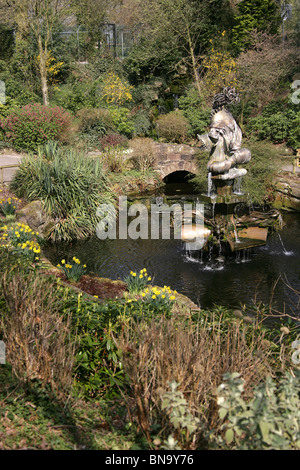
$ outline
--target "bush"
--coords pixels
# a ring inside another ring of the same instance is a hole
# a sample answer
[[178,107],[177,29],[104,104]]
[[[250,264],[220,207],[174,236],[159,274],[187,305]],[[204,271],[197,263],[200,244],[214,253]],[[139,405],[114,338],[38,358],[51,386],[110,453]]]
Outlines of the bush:
[[113,134],[108,134],[101,138],[100,141],[101,148],[104,150],[107,149],[119,147],[123,148],[127,148],[128,146],[128,139],[124,136],[120,134],[112,133]]
[[297,149],[300,145],[300,128],[299,130],[300,112],[295,105],[285,99],[279,99],[271,102],[265,107],[260,115],[249,119],[249,123],[247,127],[250,133],[260,140],[268,140],[275,143],[285,143],[295,149]]
[[78,130],[82,137],[86,138],[94,143],[98,142],[99,138],[100,138],[109,132],[114,130],[114,126],[112,118],[108,110],[101,108],[83,108],[76,113],[76,117],[78,121]]
[[[269,357],[271,353],[263,349],[265,334],[262,330],[256,330],[245,322],[239,322],[226,312],[201,312],[201,317],[196,314],[191,319],[181,313],[177,314],[154,316],[144,321],[137,321],[133,319],[117,338],[118,347],[123,351],[123,368],[128,377],[131,390],[131,396],[136,404],[136,416],[141,428],[150,441],[155,429],[159,431],[160,437],[167,437],[174,430],[166,415],[162,402],[162,397],[168,389],[170,382],[180,383],[180,391],[184,395],[191,415],[200,419],[202,424],[197,430],[195,437],[198,448],[209,445],[203,441],[213,429],[218,431],[219,422],[214,393],[224,374],[236,370],[245,376],[247,393],[250,393],[252,388],[266,377],[271,370],[273,359]],[[180,443],[182,449],[191,448],[188,438],[178,430],[174,436]],[[258,354],[262,349],[265,354]]]
[[300,416],[299,400],[300,396],[300,371],[295,370],[293,374],[287,373],[277,382],[269,376],[263,384],[255,387],[253,398],[247,402],[242,395],[244,388],[244,381],[238,373],[226,374],[223,382],[218,388],[217,392],[220,418],[225,421],[222,429],[226,430],[224,440],[219,438],[219,444],[223,444],[221,448],[228,447],[238,450],[300,450],[300,430],[299,426]]
[[133,152],[130,161],[133,165],[134,169],[142,172],[146,172],[149,168],[153,167],[156,157],[155,152],[154,141],[149,138],[136,138],[131,141],[130,146]]
[[109,109],[112,119],[114,125],[118,133],[123,134],[129,138],[131,137],[134,132],[134,124],[133,122],[130,118],[130,111],[128,108],[124,107],[111,107],[107,109]]
[[76,83],[71,85],[69,84],[59,86],[59,89],[54,90],[52,100],[56,105],[70,111],[71,113],[75,114],[79,110],[83,108],[92,108],[97,106],[93,90],[90,84],[82,83]]
[[182,143],[186,140],[188,134],[189,128],[188,121],[180,111],[174,111],[159,117],[156,122],[156,131],[159,138],[167,142],[171,142]]
[[69,140],[72,121],[71,115],[63,109],[58,107],[47,107],[37,103],[15,109],[11,114],[1,121],[1,126],[5,134],[5,138],[13,145],[16,150],[20,151],[24,150],[31,151],[36,151],[39,145],[43,144],[50,140],[57,140],[64,143]]
[[185,96],[184,95],[179,98],[179,107],[184,117],[188,120],[189,126],[188,134],[192,137],[196,137],[197,134],[204,134],[209,126],[211,118],[211,112],[210,108],[206,106],[202,99],[200,97],[198,92],[194,86],[187,89]]
[[141,137],[149,135],[152,126],[148,111],[141,109],[143,110],[140,110],[135,114],[133,118],[134,126],[134,135],[137,136]]

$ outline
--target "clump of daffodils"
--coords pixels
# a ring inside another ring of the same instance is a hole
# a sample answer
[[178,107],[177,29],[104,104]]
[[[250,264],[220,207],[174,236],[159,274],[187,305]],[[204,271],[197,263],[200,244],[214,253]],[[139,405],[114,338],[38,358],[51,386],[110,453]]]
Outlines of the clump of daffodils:
[[172,306],[176,298],[175,294],[177,294],[176,290],[173,291],[169,286],[165,286],[162,288],[154,287],[150,288],[146,288],[141,294],[142,298],[148,303],[149,303],[153,306],[159,310],[171,309]]
[[127,283],[127,287],[130,294],[135,294],[139,293],[144,290],[147,285],[149,284],[152,279],[148,274],[146,268],[142,268],[139,272],[130,271],[130,274],[123,280]]
[[72,263],[70,262],[66,262],[66,260],[62,259],[60,263],[56,265],[58,266],[65,275],[68,280],[76,282],[79,281],[83,274],[85,274],[86,270],[86,264],[81,264],[80,260],[74,256],[72,259]]
[[17,206],[20,201],[18,198],[14,197],[10,197],[6,198],[0,198],[0,212],[6,217],[14,215],[17,208]]
[[8,227],[7,225],[1,227],[0,232],[1,234],[0,239],[3,245],[7,247],[12,247],[15,251],[29,259],[30,261],[35,262],[39,261],[40,257],[41,249],[39,244],[36,239],[39,234],[38,232],[34,232],[27,224],[19,223]]

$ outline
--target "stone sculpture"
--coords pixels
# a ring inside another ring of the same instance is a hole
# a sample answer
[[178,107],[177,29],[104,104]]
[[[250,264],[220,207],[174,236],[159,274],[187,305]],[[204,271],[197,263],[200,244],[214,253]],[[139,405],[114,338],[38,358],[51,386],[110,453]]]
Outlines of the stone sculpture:
[[237,168],[237,165],[250,162],[251,156],[251,152],[245,148],[241,148],[242,138],[242,132],[231,113],[226,107],[239,102],[239,98],[236,92],[235,88],[225,87],[223,92],[215,95],[212,107],[212,118],[209,133],[202,135],[198,135],[199,142],[202,142],[202,146],[210,152],[210,156],[207,167],[208,170],[215,178],[223,180],[231,180],[246,174],[247,170]]

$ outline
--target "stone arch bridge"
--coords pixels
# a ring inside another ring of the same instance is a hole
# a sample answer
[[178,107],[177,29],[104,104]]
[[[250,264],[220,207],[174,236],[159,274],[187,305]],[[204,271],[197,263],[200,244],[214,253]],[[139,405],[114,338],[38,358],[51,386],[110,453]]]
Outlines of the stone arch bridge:
[[185,171],[196,174],[198,171],[196,157],[196,153],[199,149],[199,148],[181,144],[168,144],[156,143],[155,145],[156,161],[154,167],[155,170],[160,176],[163,179],[170,174],[179,171]]

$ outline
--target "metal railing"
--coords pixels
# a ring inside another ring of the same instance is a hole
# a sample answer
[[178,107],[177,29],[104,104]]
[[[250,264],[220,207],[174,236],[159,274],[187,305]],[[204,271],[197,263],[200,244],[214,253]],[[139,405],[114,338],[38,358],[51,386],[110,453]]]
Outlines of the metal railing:
[[4,184],[4,170],[8,168],[12,168],[17,167],[15,168],[19,167],[19,164],[10,164],[12,165],[8,165],[0,166],[1,180],[0,185],[3,186]]

